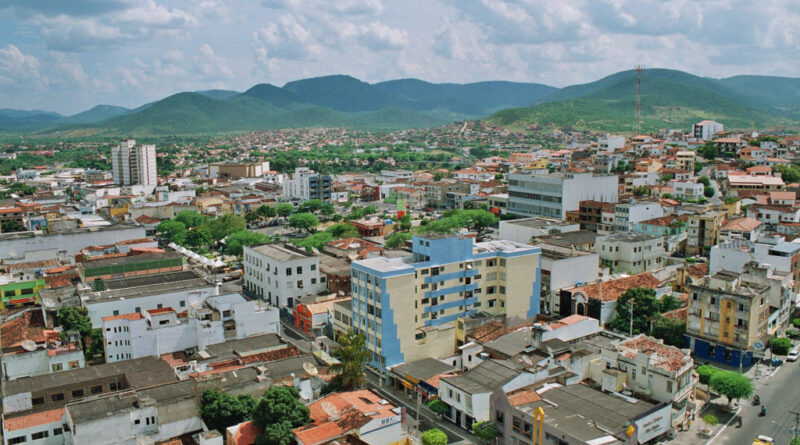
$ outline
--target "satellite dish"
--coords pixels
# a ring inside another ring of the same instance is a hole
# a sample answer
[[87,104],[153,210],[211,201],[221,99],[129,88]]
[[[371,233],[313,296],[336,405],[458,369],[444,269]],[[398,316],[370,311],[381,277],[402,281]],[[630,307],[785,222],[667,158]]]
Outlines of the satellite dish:
[[318,375],[318,370],[316,366],[310,362],[303,362],[302,366],[306,373],[312,376],[314,376]]
[[333,420],[338,420],[341,416],[339,411],[331,402],[327,401],[322,401],[321,406],[322,410]]
[[23,349],[29,352],[31,352],[36,351],[37,347],[37,343],[31,340],[27,339],[21,342],[21,345]]

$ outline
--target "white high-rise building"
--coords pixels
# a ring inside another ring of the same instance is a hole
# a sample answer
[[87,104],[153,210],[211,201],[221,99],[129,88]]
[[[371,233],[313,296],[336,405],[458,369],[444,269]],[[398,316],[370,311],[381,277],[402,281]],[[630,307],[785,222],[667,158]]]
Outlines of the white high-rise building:
[[153,186],[157,185],[156,149],[154,145],[136,145],[136,141],[132,139],[128,139],[117,146],[112,147],[111,151],[113,174],[113,183],[119,185],[136,185]]

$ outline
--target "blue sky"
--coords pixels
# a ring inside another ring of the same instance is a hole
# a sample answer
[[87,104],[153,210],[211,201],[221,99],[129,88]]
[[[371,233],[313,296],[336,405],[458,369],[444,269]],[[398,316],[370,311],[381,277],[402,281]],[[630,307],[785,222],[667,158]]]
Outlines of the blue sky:
[[469,82],[485,80],[533,81],[555,86],[586,82],[638,65],[681,69],[701,76],[724,77],[740,74],[759,74],[800,77],[800,0],[743,1],[639,0],[268,0],[257,1],[195,0],[188,1],[146,0],[1,0],[0,5],[0,108],[44,109],[73,114],[101,103],[133,107],[181,91],[220,88],[241,91],[264,81],[280,86],[290,80],[330,74],[348,74],[369,82],[410,77],[436,82]]

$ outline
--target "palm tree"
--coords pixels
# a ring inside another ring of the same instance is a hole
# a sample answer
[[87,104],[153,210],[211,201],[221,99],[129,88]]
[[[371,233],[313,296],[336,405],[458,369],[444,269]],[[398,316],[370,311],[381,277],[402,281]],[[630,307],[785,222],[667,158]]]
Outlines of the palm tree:
[[371,357],[371,353],[366,347],[366,337],[364,333],[356,333],[350,329],[346,334],[339,337],[337,342],[342,346],[334,351],[334,355],[340,362],[330,366],[330,370],[341,380],[341,389],[348,390],[359,388],[365,384],[365,377],[363,371],[365,365]]

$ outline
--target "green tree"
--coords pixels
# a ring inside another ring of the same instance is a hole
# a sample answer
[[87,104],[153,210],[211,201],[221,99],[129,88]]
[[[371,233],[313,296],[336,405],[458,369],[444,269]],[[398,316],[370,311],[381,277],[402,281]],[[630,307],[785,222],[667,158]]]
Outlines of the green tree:
[[709,365],[700,365],[696,370],[698,375],[699,383],[707,385],[707,388],[710,389],[710,383],[711,379],[716,373],[720,371],[720,369]]
[[174,219],[184,224],[187,229],[193,228],[202,225],[205,221],[205,217],[197,212],[188,210],[185,210],[180,212],[176,215]]
[[710,186],[706,186],[705,188],[704,186],[704,192],[703,192],[705,197],[710,198],[714,196],[716,192],[714,188]]
[[707,424],[712,427],[718,424],[719,422],[718,418],[712,414],[708,414],[702,417],[703,422]]
[[304,230],[310,233],[315,227],[319,225],[319,220],[315,214],[309,213],[298,213],[291,216],[288,222],[290,226],[299,229]]
[[231,234],[225,239],[225,255],[242,255],[243,251],[243,246],[248,246],[262,244],[269,242],[269,238],[267,235],[246,230],[238,231]]
[[706,176],[700,176],[697,181],[699,183],[704,185],[705,186],[710,186],[710,179]]
[[256,209],[256,213],[259,217],[264,218],[269,218],[277,216],[277,210],[274,206],[262,205]]
[[332,204],[328,203],[324,203],[320,209],[320,213],[326,216],[330,216],[335,214],[336,213],[336,209],[335,208]]
[[480,235],[484,229],[496,223],[498,219],[492,213],[482,209],[476,209],[474,210],[470,210],[464,211],[467,227],[468,227],[477,231],[478,235]]
[[479,422],[472,423],[472,431],[475,436],[479,438],[482,442],[486,444],[494,440],[497,434],[497,431],[492,421],[487,420]]
[[800,182],[800,168],[793,165],[776,165],[772,167],[772,171],[775,172],[781,173],[782,180],[786,183],[791,183]]
[[246,211],[245,218],[246,223],[252,223],[262,218],[256,213],[256,211],[251,210],[247,212]]
[[615,329],[624,332],[629,332],[630,328],[631,302],[633,300],[633,335],[643,333],[648,331],[649,323],[649,319],[654,316],[659,314],[660,308],[659,301],[656,299],[654,290],[650,288],[633,288],[626,291],[617,301],[616,310],[616,314],[610,325]]
[[366,347],[366,335],[362,332],[356,333],[352,330],[348,330],[346,334],[339,336],[338,343],[342,346],[334,351],[334,356],[340,361],[328,367],[332,372],[341,378],[342,389],[347,390],[351,390],[360,388],[365,384],[364,368],[371,356],[370,352]]
[[792,319],[792,325],[796,328],[800,329],[800,318],[796,318]]
[[713,374],[710,380],[710,387],[719,393],[727,397],[729,406],[732,400],[737,400],[743,398],[749,398],[753,392],[753,385],[751,379],[737,372],[721,370]]
[[665,313],[679,308],[683,306],[682,302],[676,298],[668,294],[663,296],[659,301],[659,309],[660,313]]
[[207,246],[213,242],[213,238],[210,231],[208,227],[204,225],[200,225],[202,226],[193,227],[187,231],[185,241],[189,246],[198,247]]
[[156,229],[159,235],[160,236],[178,244],[180,244],[185,240],[186,232],[186,227],[182,222],[172,219],[161,221]]
[[699,148],[698,151],[704,159],[712,160],[719,156],[719,151],[716,146],[716,145],[709,141],[704,146]]
[[57,320],[62,329],[61,337],[66,340],[68,331],[77,330],[82,338],[90,335],[92,328],[91,321],[88,315],[88,310],[84,308],[75,306],[70,306],[60,309],[57,315]]
[[386,240],[384,246],[388,249],[396,249],[404,246],[406,242],[412,238],[412,234],[409,232],[393,232]]
[[434,399],[428,403],[428,408],[436,414],[442,416],[448,412],[450,408],[446,403],[438,399]]
[[231,213],[227,213],[209,222],[208,226],[213,239],[218,241],[224,239],[231,233],[245,229],[245,219],[237,215]]
[[421,436],[421,440],[423,445],[447,445],[448,441],[446,434],[440,430],[436,428],[422,432]]
[[678,320],[670,319],[659,316],[653,327],[652,336],[663,340],[665,344],[681,348],[686,348],[686,339],[685,335],[686,329],[686,324]]
[[358,231],[353,225],[345,223],[338,223],[327,227],[325,231],[331,234],[333,238],[337,239],[341,238],[358,237]]
[[408,232],[407,231],[411,230],[412,226],[411,219],[410,215],[407,213],[398,219],[398,226],[399,230]]
[[298,212],[304,212],[315,213],[321,210],[323,206],[322,200],[318,199],[311,199],[302,203],[299,207]]
[[326,231],[324,232],[320,232],[314,233],[302,239],[294,240],[293,243],[299,246],[303,247],[308,251],[312,251],[313,248],[319,250],[323,248],[325,244],[334,240],[334,238],[331,233]]
[[284,217],[288,217],[294,213],[294,209],[292,205],[287,203],[277,204],[277,215]]
[[256,440],[256,444],[275,445],[289,445],[293,443],[292,429],[310,423],[310,410],[299,400],[299,390],[293,387],[281,386],[272,386],[259,401],[253,413],[253,421],[264,433]]
[[6,233],[26,231],[26,228],[16,220],[5,220],[0,225],[0,233]]
[[694,172],[695,174],[700,172],[702,170],[703,166],[703,165],[699,160],[695,159],[694,164]]
[[792,343],[790,339],[786,338],[776,338],[771,338],[770,345],[770,349],[773,354],[780,355],[784,355],[788,354],[792,347]]
[[202,393],[201,400],[200,415],[207,426],[211,429],[215,429],[219,431],[224,431],[229,427],[238,424],[251,418],[256,406],[255,400],[248,394],[239,395],[235,397],[227,393],[217,390],[207,389]]

